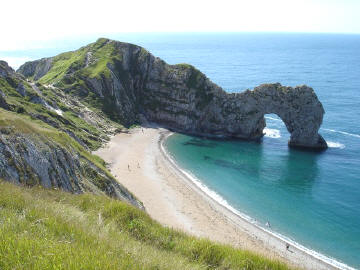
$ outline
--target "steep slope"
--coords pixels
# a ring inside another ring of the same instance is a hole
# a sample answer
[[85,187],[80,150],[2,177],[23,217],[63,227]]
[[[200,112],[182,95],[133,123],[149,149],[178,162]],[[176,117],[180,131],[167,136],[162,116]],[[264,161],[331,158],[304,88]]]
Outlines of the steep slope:
[[36,80],[41,83],[56,86],[73,95],[79,97],[90,106],[101,110],[114,120],[127,126],[145,121],[152,121],[181,132],[211,137],[231,137],[245,139],[257,139],[262,137],[265,124],[264,114],[276,113],[284,122],[291,136],[289,146],[323,149],[327,147],[326,143],[318,132],[323,118],[324,110],[312,88],[305,86],[293,87],[285,87],[278,84],[265,84],[242,93],[229,94],[213,83],[203,74],[192,66],[184,64],[174,65],[169,65],[139,46],[106,39],[101,39],[76,51],[66,53],[50,58],[46,58],[32,62],[26,63],[17,70],[28,78]]
[[145,212],[125,203],[102,196],[95,196],[91,194],[75,195],[58,191],[45,190],[40,188],[28,189],[0,181],[0,269],[50,269],[177,269],[280,269],[289,269],[286,265],[260,256],[253,253],[214,243],[207,240],[193,237],[162,226],[150,218]]
[[108,136],[121,130],[122,126],[115,122],[110,120],[102,111],[89,108],[82,103],[80,99],[69,95],[59,88],[31,82],[24,79],[19,73],[15,73],[4,61],[0,61],[0,71],[3,75],[0,74],[0,99],[7,100],[7,105],[1,106],[2,102],[0,101],[0,106],[6,109],[28,115],[35,119],[38,119],[66,133],[86,148],[92,150],[96,149],[104,142],[108,140]]
[[[59,109],[56,101],[51,99],[49,93],[43,92],[39,88],[46,89],[41,86],[31,85],[20,75],[15,73],[5,62],[0,60],[0,177],[8,181],[29,186],[40,185],[49,188],[58,188],[74,193],[91,192],[99,194],[104,194],[127,201],[141,208],[141,203],[111,176],[104,166],[104,162],[100,158],[90,154],[87,149],[101,144],[101,139],[94,138],[106,132],[100,131],[70,111],[66,112]],[[67,110],[67,106],[63,102],[60,107]],[[73,105],[73,110],[80,108]],[[71,117],[67,117],[68,112]]]

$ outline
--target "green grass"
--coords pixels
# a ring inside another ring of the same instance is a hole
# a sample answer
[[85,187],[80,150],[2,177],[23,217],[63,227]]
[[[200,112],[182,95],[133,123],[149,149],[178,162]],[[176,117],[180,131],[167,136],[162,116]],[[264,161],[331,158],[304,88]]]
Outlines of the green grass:
[[[56,125],[59,129],[71,131],[78,138],[91,150],[97,150],[101,145],[103,140],[107,140],[108,138],[107,134],[105,134],[103,130],[99,129],[93,125],[88,123],[78,115],[76,106],[68,106],[63,103],[59,97],[59,94],[66,95],[63,93],[59,93],[60,90],[45,87],[37,82],[38,87],[47,103],[60,108],[65,113],[61,116],[40,104],[35,104],[30,101],[32,98],[38,95],[27,82],[18,80],[19,79],[9,77],[6,79],[0,77],[0,89],[6,96],[6,101],[10,106],[10,110],[26,115],[31,115],[35,118],[47,119]],[[15,90],[21,82],[26,90],[26,96],[23,97]],[[110,123],[108,119],[106,120],[108,124],[121,129],[121,125],[114,122]],[[102,112],[96,112],[100,114]]]
[[[103,112],[112,120],[125,125],[127,120],[118,116],[118,109],[114,102],[113,98],[106,93],[103,99],[98,94],[93,92],[89,86],[89,80],[95,78],[100,82],[109,78],[111,72],[108,66],[111,65],[115,66],[122,62],[122,54],[117,48],[117,43],[113,41],[104,38],[100,38],[95,42],[83,47],[78,50],[64,53],[54,57],[52,61],[52,65],[49,71],[37,81],[45,85],[51,84],[62,89],[67,93],[80,97],[81,101],[87,104],[90,109],[95,110],[99,110]],[[96,149],[99,145],[93,144],[92,139],[86,138],[85,143],[89,142],[90,149]],[[55,100],[56,96],[49,94]],[[88,58],[88,62],[86,66],[86,58]],[[61,108],[61,103],[57,105]],[[145,49],[143,54],[146,55]]]
[[[0,89],[8,98],[13,99],[17,98],[20,99],[24,99],[24,101],[29,101],[31,97],[38,96],[38,95],[27,82],[19,79],[15,77],[9,77],[5,78],[0,78]],[[26,93],[26,97],[22,97],[16,90],[16,89],[21,83],[25,89]]]
[[[122,61],[122,56],[115,50],[114,42],[110,42],[106,39],[100,38],[97,41],[79,49],[79,50],[63,53],[54,57],[52,61],[52,65],[49,71],[44,76],[39,79],[40,83],[47,84],[51,83],[54,84],[71,86],[73,87],[84,82],[80,79],[84,77],[93,78],[98,78],[102,75],[107,77],[111,74],[107,66],[110,62],[113,64],[115,60]],[[92,60],[86,68],[85,61],[87,53],[91,53],[91,58]],[[71,74],[71,77],[63,77],[68,74]]]
[[37,187],[31,189],[17,186],[0,181],[0,269],[176,269],[289,269],[284,265],[278,262],[269,260],[246,251],[238,250],[228,246],[213,243],[205,239],[196,238],[162,226],[150,218],[147,214],[128,204],[103,196],[98,196],[90,194],[74,195],[55,190],[47,190]]
[[106,39],[98,39],[94,44],[89,45],[89,49],[92,53],[92,57],[97,60],[92,64],[91,64],[81,72],[82,76],[93,78],[98,77],[102,74],[109,78],[110,72],[107,66],[108,63],[114,64],[114,61],[122,61],[122,56],[119,52],[115,51],[114,42],[110,42]]
[[69,110],[65,112],[64,111],[63,118],[69,121],[70,125],[65,123],[64,127],[74,132],[75,135],[82,141],[92,150],[98,149],[102,144],[102,142],[98,138],[102,135],[100,131],[93,126],[89,124],[72,111]]
[[52,65],[50,69],[44,76],[39,79],[40,82],[44,84],[55,83],[61,80],[68,71],[71,68],[75,70],[79,68],[84,65],[86,53],[86,48],[81,48],[80,50],[63,53],[59,55],[54,57],[53,60]]
[[187,87],[190,88],[197,89],[199,86],[199,81],[204,78],[205,78],[205,75],[203,74],[197,69],[193,66],[189,64],[183,63],[179,64],[178,64],[170,66],[170,67],[181,70],[189,70],[190,74],[188,81],[186,83]]

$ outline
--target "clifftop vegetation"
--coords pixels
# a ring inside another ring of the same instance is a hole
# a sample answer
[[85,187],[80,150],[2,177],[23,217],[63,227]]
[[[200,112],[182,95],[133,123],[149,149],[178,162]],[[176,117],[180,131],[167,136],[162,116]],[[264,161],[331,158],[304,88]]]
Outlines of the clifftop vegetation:
[[278,262],[269,260],[249,252],[218,244],[206,240],[193,237],[162,226],[153,220],[145,213],[125,203],[102,196],[98,196],[90,194],[74,195],[56,190],[46,190],[38,187],[30,189],[16,186],[0,181],[0,269],[123,269],[265,269],[289,269],[284,265]]

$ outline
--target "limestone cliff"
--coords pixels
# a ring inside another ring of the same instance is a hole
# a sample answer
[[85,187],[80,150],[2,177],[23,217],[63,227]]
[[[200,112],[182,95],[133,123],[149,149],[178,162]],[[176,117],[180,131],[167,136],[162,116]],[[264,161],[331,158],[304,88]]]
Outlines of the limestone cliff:
[[99,194],[103,193],[109,196],[128,201],[137,206],[141,205],[130,193],[103,170],[99,168],[96,164],[71,147],[65,147],[60,144],[48,139],[46,136],[40,136],[34,133],[29,134],[12,131],[10,127],[6,127],[2,126],[0,130],[0,178],[7,180],[14,183],[28,185],[26,186],[40,185],[47,188],[57,188],[74,193],[91,192]]
[[181,132],[211,137],[251,139],[257,139],[263,136],[263,130],[265,126],[264,114],[275,113],[283,120],[291,136],[289,146],[324,149],[328,146],[325,141],[318,133],[323,118],[324,110],[313,89],[307,86],[285,87],[278,84],[265,84],[250,90],[240,93],[227,93],[194,67],[187,64],[169,65],[139,46],[106,39],[99,39],[98,41],[73,52],[62,54],[55,57],[42,59],[37,61],[25,63],[18,71],[27,77],[37,79],[41,83],[54,85],[75,96],[81,97],[85,102],[102,110],[113,119],[125,125],[129,125],[143,121],[152,121]]
[[37,80],[46,74],[49,70],[51,66],[52,58],[45,58],[38,60],[34,61],[34,64],[32,65],[24,65],[19,69],[19,73],[20,73],[27,77],[34,75],[36,75],[32,78],[35,80]]
[[[66,104],[62,104],[62,108],[68,110],[64,113],[60,110],[56,114],[55,103],[49,97],[51,92],[42,92],[39,87],[30,85],[21,75],[17,74],[8,66],[6,62],[0,61],[0,178],[11,182],[28,186],[39,185],[49,188],[57,188],[74,193],[91,192],[98,194],[105,194],[109,196],[124,200],[142,209],[142,204],[124,187],[116,181],[106,169],[103,161],[87,151],[85,134],[91,133],[91,126],[79,117],[74,116]],[[80,114],[84,112],[77,102],[72,102],[74,109],[79,110]],[[98,116],[93,116],[93,120],[97,124]],[[57,89],[57,94],[62,94]],[[71,117],[67,116],[70,112]]]

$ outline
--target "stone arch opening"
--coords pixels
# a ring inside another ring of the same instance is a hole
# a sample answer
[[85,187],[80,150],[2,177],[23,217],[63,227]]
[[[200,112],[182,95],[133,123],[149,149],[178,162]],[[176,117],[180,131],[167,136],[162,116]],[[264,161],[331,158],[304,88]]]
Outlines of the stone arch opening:
[[253,95],[257,95],[261,97],[258,101],[259,110],[258,111],[259,118],[256,130],[262,134],[266,125],[265,115],[275,114],[281,119],[290,135],[290,138],[288,143],[290,147],[320,149],[326,149],[327,145],[326,142],[318,132],[323,119],[324,109],[314,93],[313,89],[306,86],[299,86],[294,88],[281,86],[280,84],[273,84],[271,85],[262,85],[256,88],[252,91]]
[[[287,129],[285,123],[275,114],[266,114],[264,115],[265,121],[265,128],[263,129],[264,135],[264,137],[275,138],[284,138],[289,140],[290,138],[290,134]],[[286,132],[283,132],[284,129],[286,129]]]

